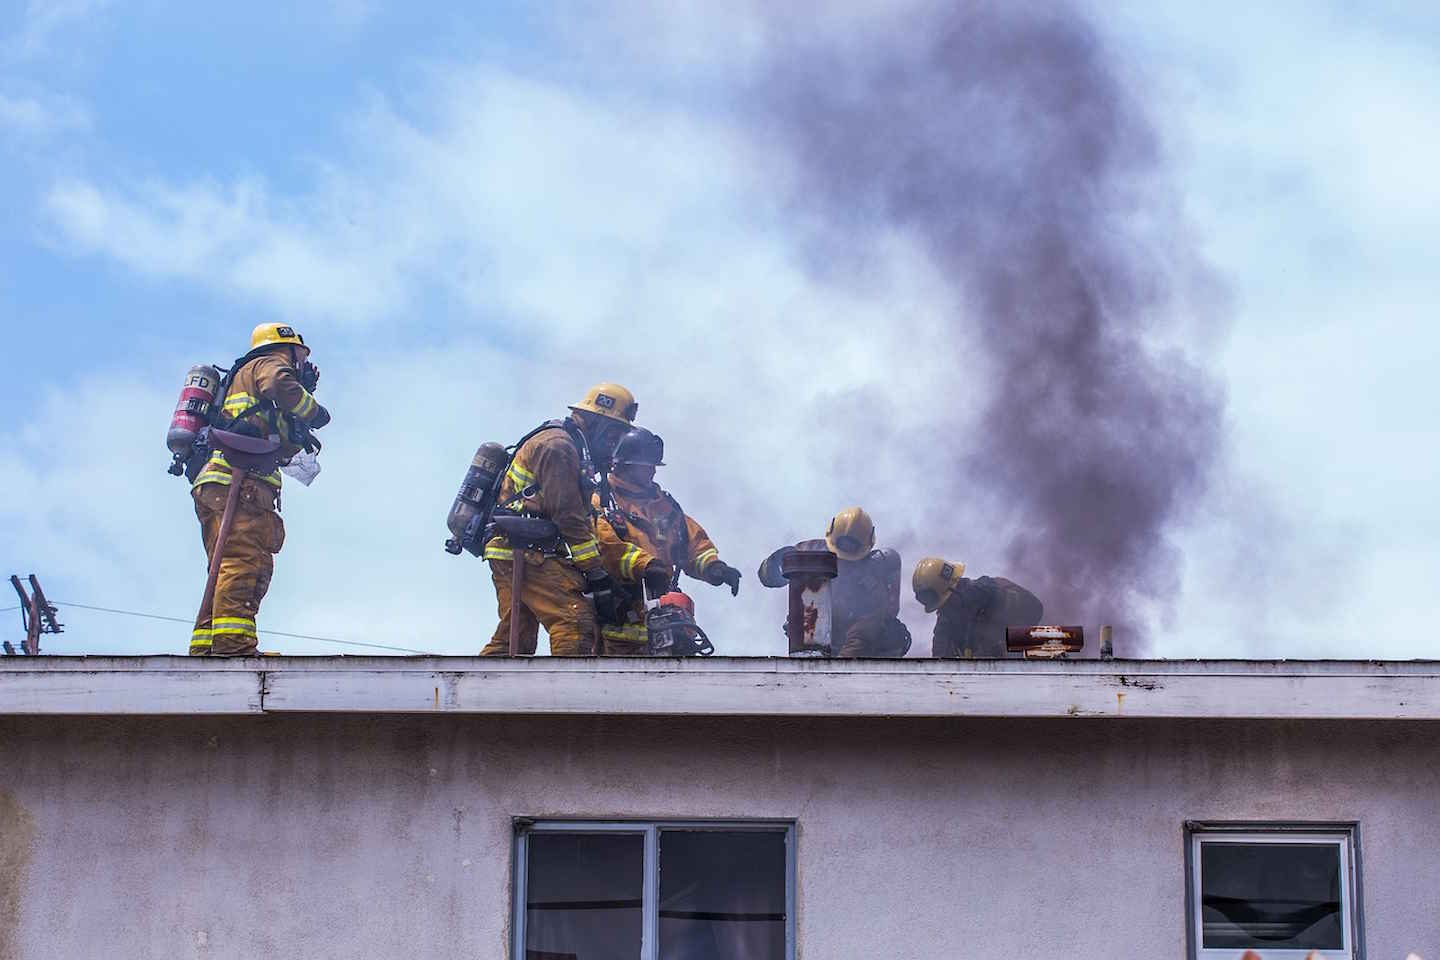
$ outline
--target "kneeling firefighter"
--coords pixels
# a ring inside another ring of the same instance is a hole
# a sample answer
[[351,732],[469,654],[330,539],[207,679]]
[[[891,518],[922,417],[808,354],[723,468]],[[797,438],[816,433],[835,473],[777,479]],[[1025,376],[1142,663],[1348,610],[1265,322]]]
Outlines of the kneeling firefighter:
[[825,539],[804,541],[775,551],[762,563],[758,573],[759,580],[766,588],[787,586],[780,569],[785,555],[796,550],[828,550],[836,555],[838,575],[831,583],[833,657],[903,657],[912,643],[909,631],[898,618],[902,559],[896,549],[875,549],[875,526],[868,513],[858,506],[841,511],[832,520]]
[[[483,555],[489,563],[498,601],[499,625],[481,655],[507,655],[513,626],[518,654],[532,654],[536,651],[540,624],[547,630],[552,656],[590,655],[596,653],[597,613],[605,623],[615,620],[613,581],[602,563],[602,551],[620,553],[623,544],[601,540],[590,508],[597,475],[608,468],[609,454],[635,417],[637,405],[629,389],[609,382],[593,387],[565,420],[548,421],[520,441],[503,472],[490,510],[494,521],[486,524],[481,514]],[[458,533],[464,547],[473,546]],[[515,564],[523,564],[518,580]]]
[[309,431],[325,426],[332,416],[314,397],[320,371],[308,362],[309,348],[292,326],[268,322],[253,329],[250,350],[235,361],[223,378],[214,367],[193,368],[167,439],[176,458],[170,472],[192,479],[192,496],[210,569],[210,583],[190,639],[190,655],[254,655],[257,651],[256,614],[272,580],[274,557],[284,543],[284,526],[280,515],[281,465],[302,451],[313,454],[320,446]]
[[[729,586],[733,597],[739,593],[740,571],[720,560],[718,549],[701,525],[685,512],[674,498],[654,481],[656,468],[663,465],[664,445],[661,437],[644,428],[636,427],[626,433],[615,447],[608,477],[611,502],[605,505],[598,491],[592,503],[602,513],[597,525],[628,545],[611,574],[620,579],[631,579],[638,564],[643,564],[643,585],[651,600],[658,600],[670,591],[678,591],[680,573],[716,586]],[[630,589],[623,624],[601,627],[606,655],[640,656],[662,652],[679,652],[666,645],[652,651],[647,629],[645,597],[635,588]],[[678,602],[673,605],[693,616],[693,606]],[[691,637],[703,637],[703,631],[691,630]]]
[[965,564],[935,557],[921,559],[913,572],[912,585],[916,598],[928,613],[937,613],[932,645],[932,656],[939,658],[1002,658],[1007,656],[1005,628],[1011,626],[1033,626],[1041,622],[1044,606],[1033,593],[1010,580],[998,577],[964,578]]

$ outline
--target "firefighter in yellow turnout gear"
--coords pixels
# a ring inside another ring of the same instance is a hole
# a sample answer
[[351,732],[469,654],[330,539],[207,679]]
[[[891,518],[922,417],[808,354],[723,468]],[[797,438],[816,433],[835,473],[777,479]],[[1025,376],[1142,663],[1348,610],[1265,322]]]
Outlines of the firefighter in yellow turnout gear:
[[[597,524],[607,537],[625,545],[618,564],[609,571],[621,580],[632,580],[635,568],[643,569],[643,583],[653,600],[676,586],[680,572],[714,585],[729,585],[733,596],[739,592],[740,571],[720,560],[719,551],[702,526],[685,512],[676,500],[653,480],[657,467],[663,465],[663,439],[638,426],[627,433],[615,448],[608,480],[615,505],[605,510]],[[634,590],[625,624],[601,628],[606,655],[645,655],[648,651],[644,597]],[[595,506],[602,507],[597,493]]]
[[[569,656],[595,654],[597,635],[596,609],[589,595],[611,595],[612,586],[603,561],[607,558],[618,568],[627,547],[597,530],[591,505],[595,474],[608,466],[608,454],[633,421],[637,405],[629,389],[607,382],[592,388],[566,420],[547,423],[520,444],[502,483],[495,512],[497,518],[517,515],[549,519],[559,531],[554,543],[517,551],[503,534],[492,538],[484,547],[498,599],[499,625],[481,655],[507,655],[512,613],[513,563],[527,563],[520,602],[514,606],[520,617],[520,653],[533,654],[538,646],[538,626],[546,627],[552,655]],[[631,554],[630,573],[639,570]]]
[[[256,614],[272,580],[274,556],[284,543],[284,526],[278,511],[282,472],[277,468],[267,474],[246,476],[220,568],[211,611],[202,611],[191,634],[190,655],[253,655],[257,650]],[[254,328],[250,351],[237,361],[226,391],[214,401],[221,409],[219,423],[226,429],[259,437],[278,436],[282,461],[300,451],[292,426],[297,423],[314,430],[329,423],[330,415],[303,382],[316,376],[306,362],[310,353],[301,336],[287,325],[269,322]],[[194,481],[192,496],[208,560],[212,558],[232,478],[231,467],[222,451],[215,450]]]

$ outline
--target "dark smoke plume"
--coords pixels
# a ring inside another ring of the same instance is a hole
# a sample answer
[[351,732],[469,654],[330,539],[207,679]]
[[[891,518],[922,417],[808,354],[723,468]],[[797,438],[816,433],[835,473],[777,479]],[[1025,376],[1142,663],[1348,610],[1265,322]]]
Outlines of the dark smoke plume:
[[[948,489],[936,490],[936,507],[976,500],[977,491],[995,511],[984,528],[1007,538],[1007,570],[980,571],[1010,576],[1040,594],[1051,622],[1142,624],[1171,610],[1179,582],[1179,560],[1168,533],[1204,490],[1223,437],[1223,396],[1213,380],[1163,349],[1208,274],[1193,249],[1167,183],[1156,135],[1136,91],[1126,87],[1095,29],[1065,4],[1006,1],[913,13],[849,48],[806,40],[787,45],[757,87],[766,133],[792,162],[797,206],[825,257],[863,261],[868,241],[896,231],[916,239],[953,286],[960,308],[948,347],[956,384],[990,380],[978,430],[963,437],[945,431],[946,409],[927,427],[927,443],[946,447]],[[1127,649],[1136,653],[1136,632],[1121,630]]]

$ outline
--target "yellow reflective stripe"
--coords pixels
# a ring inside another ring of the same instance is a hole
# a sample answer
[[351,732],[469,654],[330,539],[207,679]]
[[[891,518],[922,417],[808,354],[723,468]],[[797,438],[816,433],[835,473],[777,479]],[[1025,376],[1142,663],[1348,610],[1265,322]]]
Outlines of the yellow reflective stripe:
[[291,413],[303,420],[308,420],[315,411],[318,405],[313,396],[306,390],[302,387],[302,396],[290,409]]
[[212,630],[209,628],[203,628],[197,627],[192,632],[192,636],[189,645],[191,649],[211,648],[212,644]]
[[647,639],[648,633],[646,626],[642,623],[639,624],[628,624],[620,626],[602,626],[601,631],[603,638],[617,640],[624,640],[634,642],[643,642]]
[[[208,467],[197,476],[193,486],[198,486],[209,483],[213,483],[221,485],[230,485],[232,478],[227,465],[224,472]],[[278,469],[268,474],[256,477],[259,481],[267,484],[277,489],[281,489],[283,481],[282,475]]]
[[536,479],[535,475],[522,467],[516,462],[512,462],[507,473],[512,482],[519,488],[523,488],[534,484]]
[[489,560],[501,560],[508,561],[513,559],[514,550],[511,547],[500,544],[495,541],[492,541],[486,545],[483,555],[484,559]]
[[583,563],[593,559],[598,559],[600,555],[600,546],[597,539],[592,537],[585,540],[569,543],[572,560],[578,563]]
[[622,580],[631,580],[634,576],[634,569],[636,562],[640,559],[642,552],[639,548],[633,545],[627,545],[620,560],[620,574]]
[[253,618],[241,617],[213,617],[212,622],[212,634],[216,635],[223,634],[240,634],[252,637],[256,635],[256,623]]
[[695,569],[702,570],[713,560],[718,558],[718,549],[714,548],[709,548],[697,555],[694,561]]

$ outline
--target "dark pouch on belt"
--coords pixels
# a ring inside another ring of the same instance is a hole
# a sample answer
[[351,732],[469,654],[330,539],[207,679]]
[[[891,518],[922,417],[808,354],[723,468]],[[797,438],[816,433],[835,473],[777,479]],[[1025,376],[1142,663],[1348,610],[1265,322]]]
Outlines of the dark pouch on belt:
[[274,470],[280,458],[279,453],[280,444],[278,439],[252,437],[242,433],[213,428],[208,432],[211,444],[221,450],[232,467],[260,474],[268,473]]
[[493,521],[495,530],[506,538],[512,548],[523,550],[537,550],[552,552],[558,547],[560,536],[558,528],[551,520],[539,517],[526,517],[496,516]]

